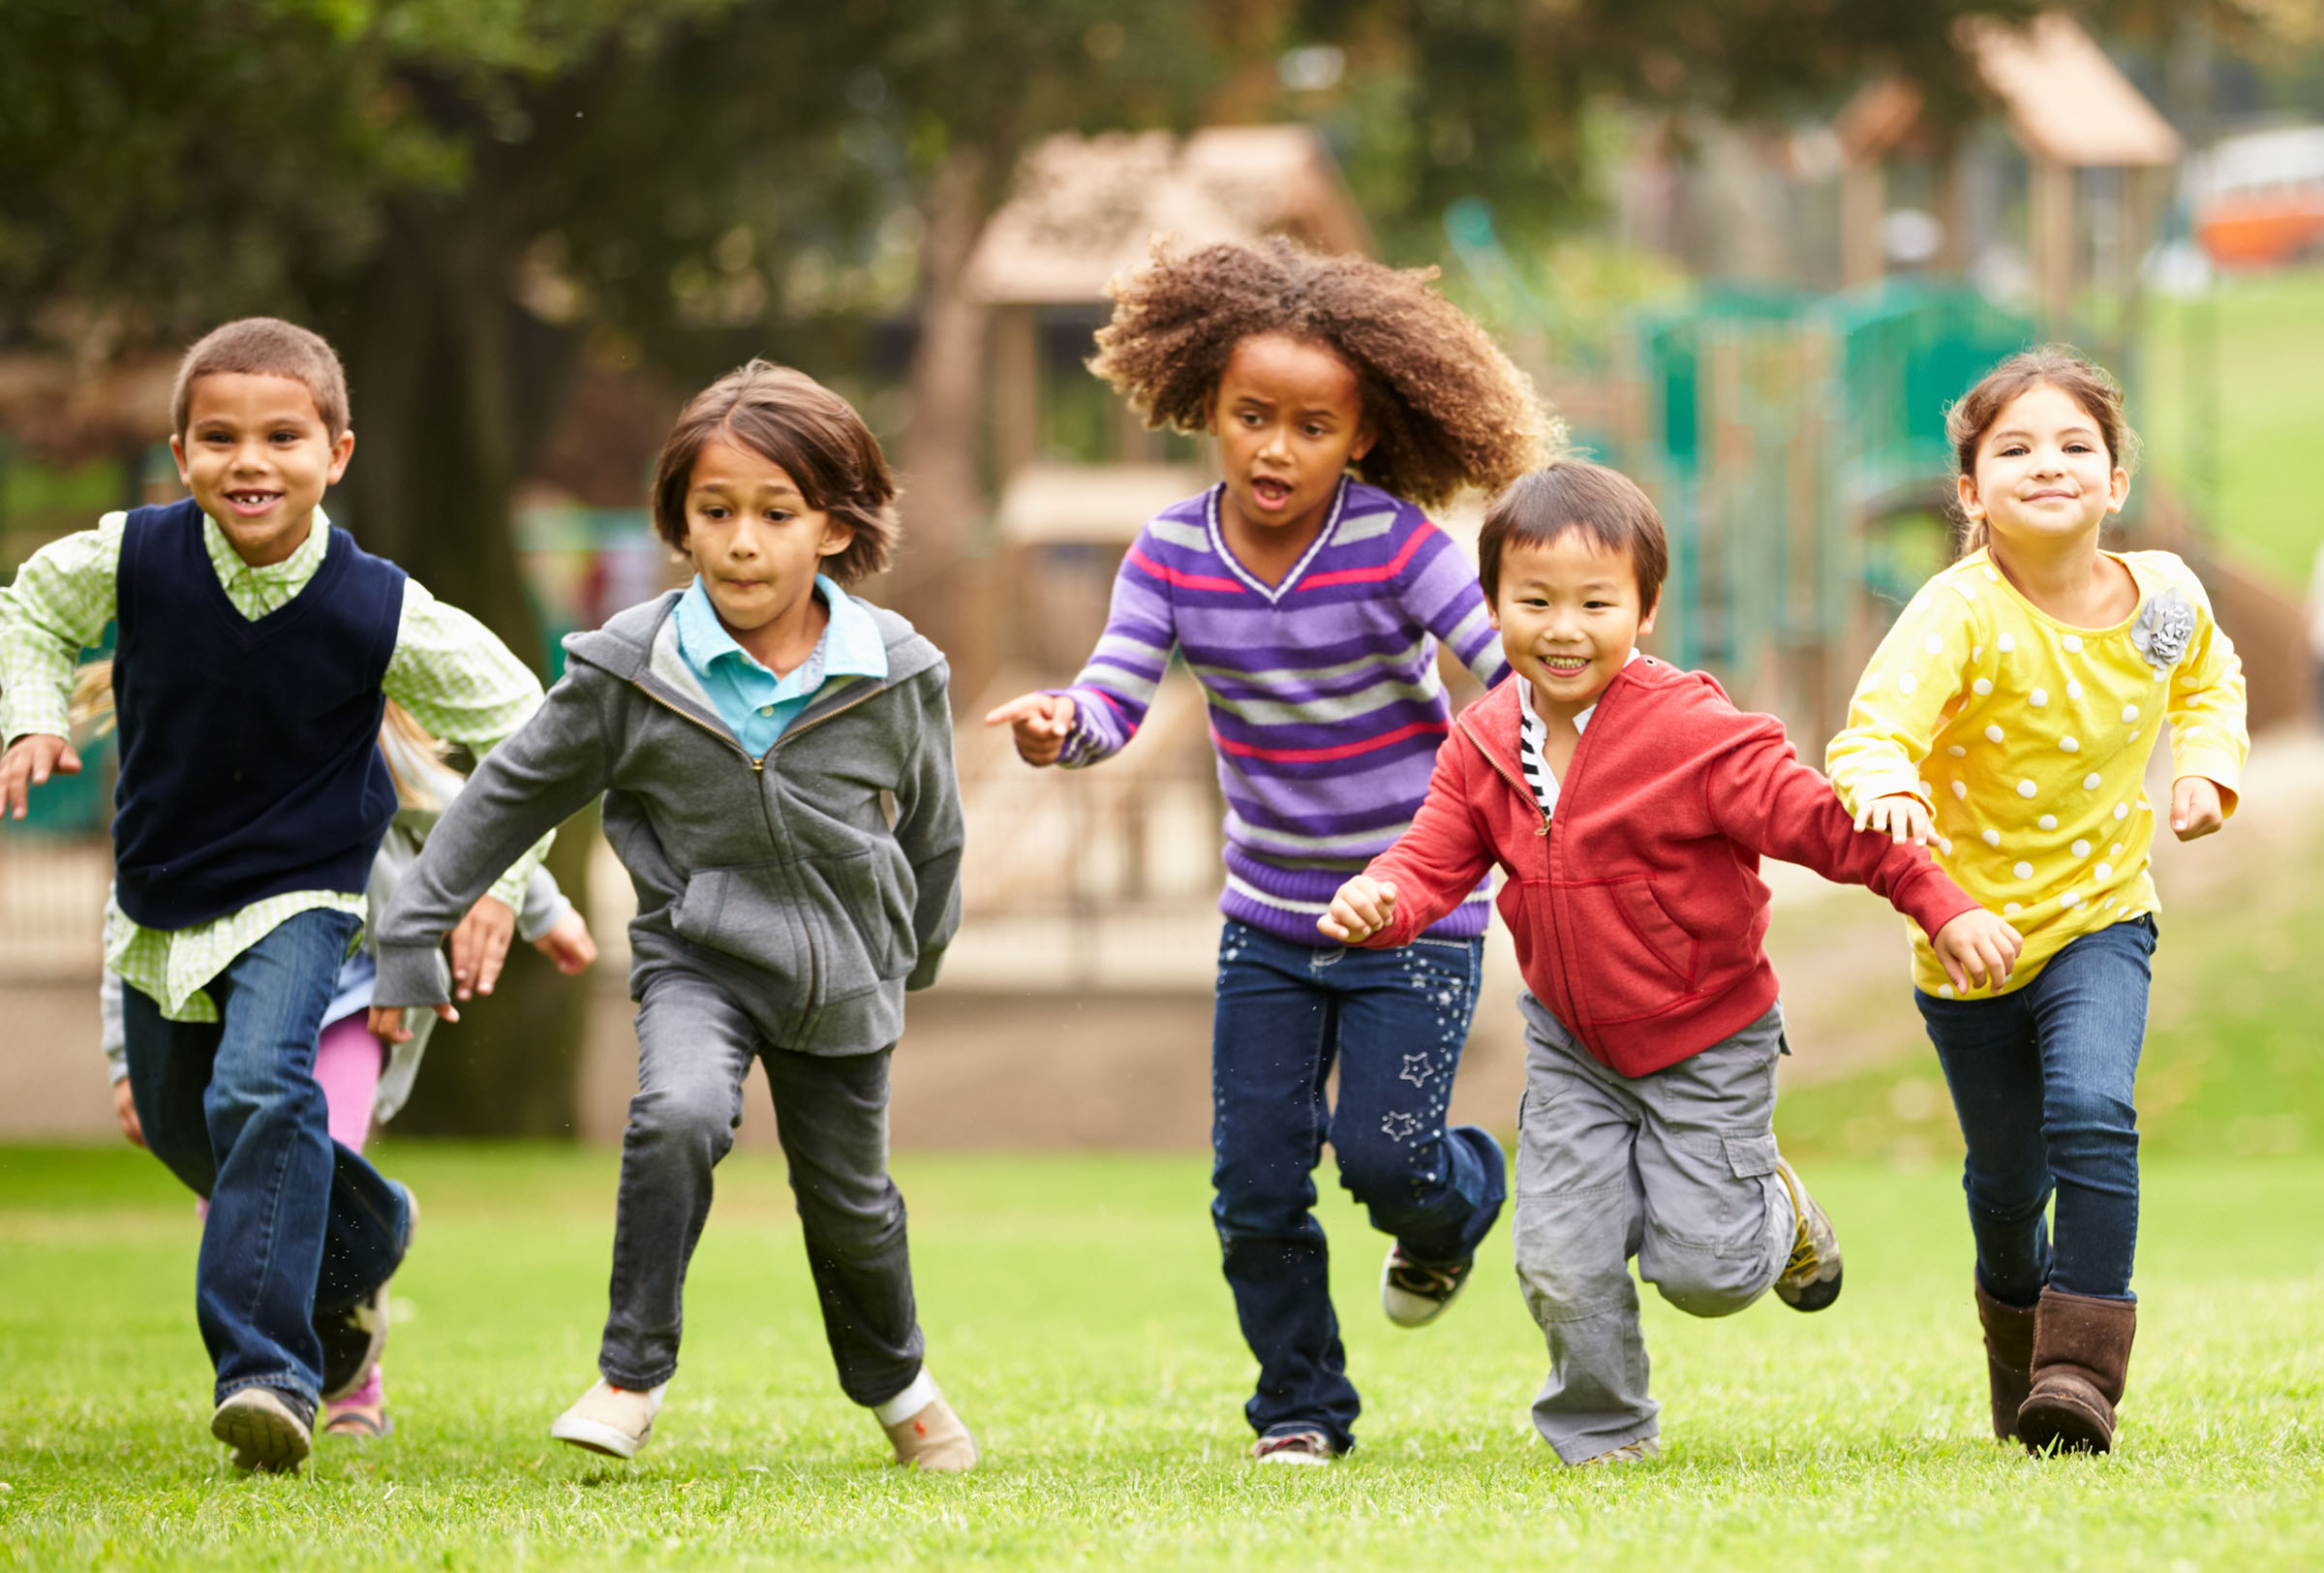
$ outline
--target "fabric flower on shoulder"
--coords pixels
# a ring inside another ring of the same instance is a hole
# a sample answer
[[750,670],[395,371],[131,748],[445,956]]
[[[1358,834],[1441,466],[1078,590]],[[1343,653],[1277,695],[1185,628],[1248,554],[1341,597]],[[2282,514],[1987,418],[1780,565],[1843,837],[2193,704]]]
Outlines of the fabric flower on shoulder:
[[2192,603],[2177,589],[2168,589],[2147,600],[2128,634],[2134,647],[2157,672],[2176,663],[2185,654],[2197,629],[2197,613]]

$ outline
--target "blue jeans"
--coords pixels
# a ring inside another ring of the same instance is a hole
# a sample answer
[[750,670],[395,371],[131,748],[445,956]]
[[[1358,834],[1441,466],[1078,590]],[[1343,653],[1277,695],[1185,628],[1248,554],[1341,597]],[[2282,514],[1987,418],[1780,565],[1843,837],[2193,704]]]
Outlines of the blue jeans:
[[207,987],[221,1020],[187,1024],[165,1019],[155,1002],[136,988],[123,989],[124,1032],[133,1096],[149,1151],[209,1203],[197,1269],[197,1319],[216,1371],[216,1400],[254,1384],[288,1390],[314,1404],[321,1385],[322,1353],[313,1317],[352,1308],[393,1274],[408,1243],[411,1219],[403,1191],[328,1134],[324,1097],[312,1072],[320,1024],[360,919],[351,914],[316,909],[291,916],[232,961]]
[[[2144,1036],[2156,925],[2144,916],[2080,936],[2058,952],[2028,986],[1985,1000],[1946,1000],[1916,992],[1915,997],[1947,1081],[1967,1146],[1965,1183],[1979,1280],[1990,1294],[2009,1305],[2032,1306],[2047,1284],[2082,1296],[2128,1300],[2137,1226],[2138,1168],[2133,1089]],[[2056,1199],[2055,1245],[2044,1221],[2053,1192]]]
[[[1342,949],[1292,943],[1230,919],[1222,933],[1213,1037],[1215,1223],[1240,1326],[1261,1372],[1245,1416],[1259,1434],[1318,1427],[1344,1449],[1360,1410],[1329,1292],[1327,1240],[1311,1210],[1318,1198],[1312,1176],[1328,1137],[1335,1151],[1341,1183],[1412,1258],[1442,1265],[1467,1259],[1489,1231],[1507,1197],[1506,1161],[1498,1145],[1483,1129],[1444,1126],[1451,1090],[1470,1023],[1481,970],[1482,941],[1423,940],[1399,950]],[[1337,1064],[1338,1108],[1327,1101],[1326,1083]]]

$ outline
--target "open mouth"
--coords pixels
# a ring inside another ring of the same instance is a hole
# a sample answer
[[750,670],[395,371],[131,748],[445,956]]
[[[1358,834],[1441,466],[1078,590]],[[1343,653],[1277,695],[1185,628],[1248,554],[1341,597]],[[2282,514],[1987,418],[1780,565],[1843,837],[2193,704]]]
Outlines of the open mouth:
[[278,491],[238,488],[224,492],[225,499],[237,513],[254,515],[266,511],[279,502],[283,494]]
[[1560,655],[1541,657],[1541,664],[1545,672],[1552,675],[1567,677],[1578,676],[1587,670],[1592,663],[1588,657]]
[[1281,509],[1292,499],[1294,488],[1290,482],[1273,477],[1256,477],[1251,480],[1250,485],[1254,500],[1260,507],[1272,510]]

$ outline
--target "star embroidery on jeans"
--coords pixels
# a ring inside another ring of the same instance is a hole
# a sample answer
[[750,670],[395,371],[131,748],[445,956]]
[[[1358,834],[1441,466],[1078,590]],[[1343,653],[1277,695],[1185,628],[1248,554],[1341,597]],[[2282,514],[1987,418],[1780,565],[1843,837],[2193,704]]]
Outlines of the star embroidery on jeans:
[[1402,1069],[1398,1078],[1419,1087],[1424,1087],[1437,1071],[1427,1054],[1410,1054],[1402,1057]]
[[1404,1141],[1420,1129],[1421,1123],[1417,1116],[1407,1112],[1397,1111],[1384,1117],[1381,1127],[1384,1134],[1393,1141]]

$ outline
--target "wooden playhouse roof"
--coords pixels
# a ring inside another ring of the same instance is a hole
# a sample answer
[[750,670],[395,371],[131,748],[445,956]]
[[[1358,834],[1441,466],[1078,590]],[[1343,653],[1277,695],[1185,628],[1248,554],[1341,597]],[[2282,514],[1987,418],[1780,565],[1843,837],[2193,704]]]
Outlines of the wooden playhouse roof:
[[1187,247],[1283,232],[1326,252],[1371,251],[1371,234],[1321,139],[1309,127],[1271,125],[1206,128],[1182,139],[1166,132],[1057,135],[1033,147],[1020,163],[1014,194],[988,224],[969,265],[969,289],[981,299],[994,304],[1062,304],[1105,301],[1109,281],[1142,263],[1157,236]]

